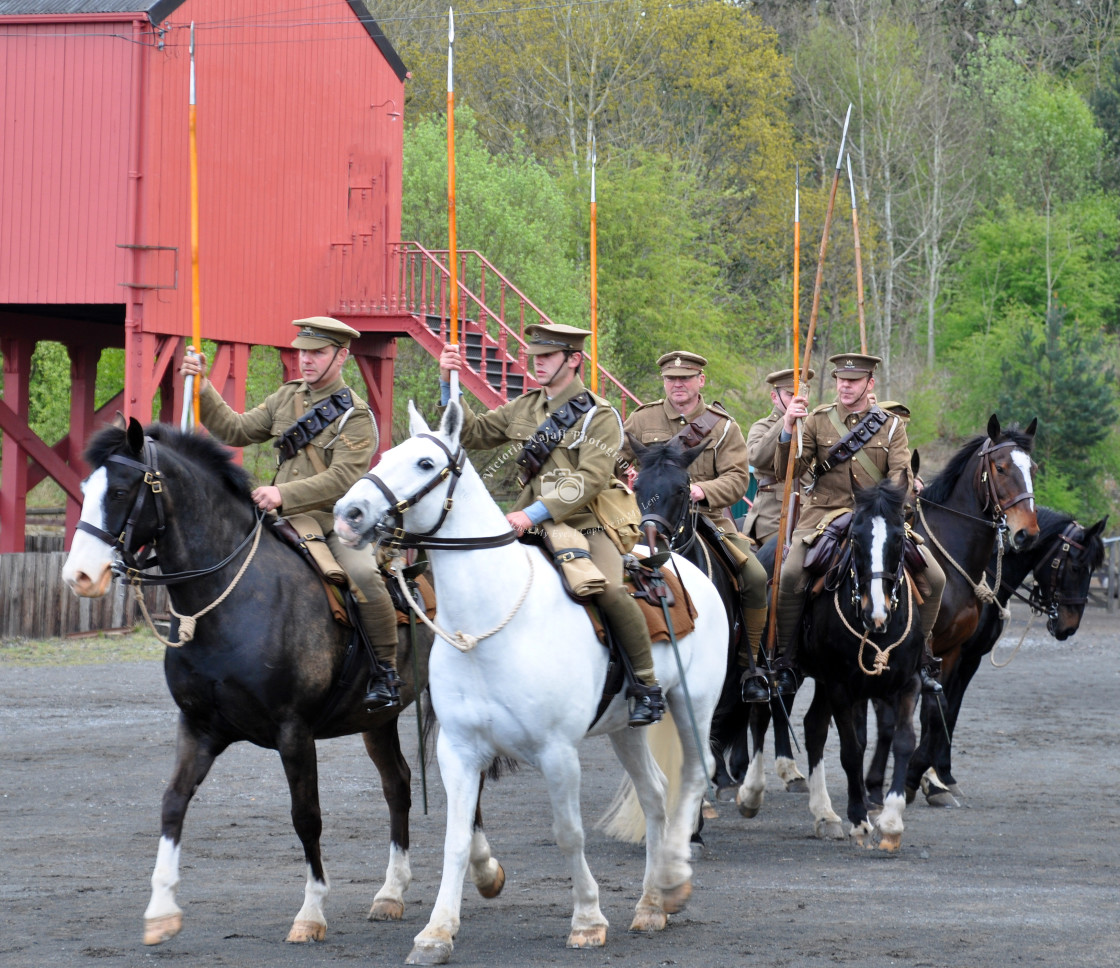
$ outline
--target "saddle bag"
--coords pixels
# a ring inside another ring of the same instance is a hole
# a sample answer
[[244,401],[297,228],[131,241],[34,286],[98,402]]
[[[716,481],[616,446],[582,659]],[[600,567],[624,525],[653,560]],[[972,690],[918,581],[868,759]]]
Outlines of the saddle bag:
[[640,529],[641,515],[634,493],[620,481],[613,478],[610,483],[591,500],[589,507],[612,542],[622,555],[628,554],[640,539]]
[[911,530],[908,523],[905,530],[904,559],[906,568],[912,575],[916,575],[925,570],[928,566],[924,553],[920,546],[924,542],[921,536]]
[[805,542],[811,545],[804,558],[803,565],[806,572],[815,576],[823,575],[827,572],[847,534],[852,518],[852,511],[843,510],[822,521],[815,533]]

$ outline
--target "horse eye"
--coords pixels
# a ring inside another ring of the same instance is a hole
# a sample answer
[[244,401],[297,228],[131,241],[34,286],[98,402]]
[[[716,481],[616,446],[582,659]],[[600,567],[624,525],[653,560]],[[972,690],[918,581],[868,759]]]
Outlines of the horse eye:
[[418,468],[425,470],[429,470],[434,468],[434,462],[429,458],[423,458],[418,461]]

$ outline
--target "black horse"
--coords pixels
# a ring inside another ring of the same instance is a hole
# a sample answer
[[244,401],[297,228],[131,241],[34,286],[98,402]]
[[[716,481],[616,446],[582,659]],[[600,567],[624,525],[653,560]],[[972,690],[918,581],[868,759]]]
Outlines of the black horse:
[[[699,512],[690,498],[689,467],[705,448],[707,442],[688,449],[673,441],[644,445],[631,435],[629,440],[641,467],[634,486],[648,545],[653,549],[660,541],[704,571],[719,591],[727,612],[731,632],[724,686],[712,723],[710,739],[717,766],[714,778],[720,799],[735,799],[743,816],[756,816],[762,802],[766,782],[761,754],[773,704],[775,723],[788,724],[780,697],[770,703],[742,703],[740,695],[740,669],[737,658],[743,625],[737,588],[737,568],[723,551],[716,530]],[[798,772],[790,750],[788,729],[775,730],[778,771],[789,789],[805,779]],[[792,703],[792,697],[783,697],[786,703]]]
[[[144,429],[136,420],[105,428],[93,438],[84,457],[94,470],[84,486],[83,522],[64,570],[64,577],[78,595],[97,596],[106,592],[117,553],[130,566],[145,570],[153,549],[176,616],[169,641],[191,640],[165,652],[165,679],[180,710],[175,768],[162,802],[161,837],[145,921],[145,944],[160,944],[182,929],[182,913],[174,898],[179,879],[181,833],[187,806],[217,757],[233,742],[247,741],[279,752],[291,791],[293,824],[303,846],[307,869],[304,902],[291,927],[290,941],[322,940],[327,927],[322,905],[329,890],[320,852],[321,818],[317,780],[316,739],[360,733],[380,776],[390,815],[390,855],[386,881],[374,898],[370,919],[398,919],[404,915],[403,893],[410,881],[409,850],[410,769],[401,751],[397,729],[398,709],[366,712],[362,702],[370,669],[364,650],[351,642],[350,632],[334,619],[322,584],[295,551],[266,526],[250,500],[250,477],[213,438],[179,432],[163,424]],[[402,626],[399,666],[405,677],[401,703],[410,703],[426,682],[431,636],[425,629],[412,656],[408,628]]]
[[[814,694],[803,721],[809,767],[809,798],[817,836],[839,838],[851,835],[859,842],[895,851],[901,843],[906,771],[915,743],[913,713],[920,688],[918,670],[923,648],[914,590],[905,570],[906,511],[911,479],[905,472],[899,484],[886,480],[856,492],[851,523],[837,562],[816,583],[824,586],[808,603],[797,654],[799,667],[815,681]],[[867,702],[873,698],[892,708],[896,724],[892,741],[894,768],[891,787],[881,812],[872,826],[863,774],[866,745]],[[826,785],[823,758],[830,718],[836,723],[842,763],[848,782],[847,816],[853,827],[845,832],[839,817],[833,812]]]
[[[959,659],[943,683],[944,730],[936,723],[924,734],[912,757],[907,780],[907,789],[917,789],[927,769],[933,768],[940,783],[933,783],[929,795],[934,805],[954,805],[961,791],[951,771],[951,741],[965,692],[984,656],[992,652],[1005,627],[1004,610],[1013,594],[1028,604],[1034,612],[1046,614],[1048,632],[1060,642],[1076,633],[1087,601],[1092,574],[1103,564],[1105,517],[1089,528],[1082,527],[1069,515],[1040,506],[1037,513],[1040,532],[1038,540],[1028,549],[993,556],[987,568],[988,581],[995,582],[997,574],[1001,577],[995,592],[997,603],[985,602],[976,631],[962,644]],[[879,740],[866,781],[873,800],[881,801],[881,788],[889,743],[889,722],[881,722]],[[1027,597],[1015,591],[1033,573],[1034,583]]]

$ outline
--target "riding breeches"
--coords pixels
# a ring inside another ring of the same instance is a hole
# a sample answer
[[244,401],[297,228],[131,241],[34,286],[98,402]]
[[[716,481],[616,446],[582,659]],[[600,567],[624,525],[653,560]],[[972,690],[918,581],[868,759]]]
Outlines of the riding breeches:
[[932,553],[922,546],[921,551],[927,563],[927,568],[920,574],[929,585],[931,591],[918,608],[920,624],[923,637],[929,636],[935,625],[946,581],[946,576],[940,564]]
[[395,669],[398,643],[397,624],[397,615],[370,546],[358,549],[345,546],[333,531],[326,535],[328,547],[346,573],[357,604],[363,626],[379,661]]

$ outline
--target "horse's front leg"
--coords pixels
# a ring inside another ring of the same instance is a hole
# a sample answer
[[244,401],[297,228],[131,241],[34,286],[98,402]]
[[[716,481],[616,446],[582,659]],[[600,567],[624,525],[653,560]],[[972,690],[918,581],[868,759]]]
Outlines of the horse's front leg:
[[775,747],[775,769],[787,792],[796,793],[808,793],[808,785],[805,777],[800,771],[794,758],[791,741],[792,731],[789,715],[796,697],[795,693],[789,696],[776,695],[772,697],[770,706],[773,714],[773,727]]
[[891,786],[884,801],[884,808],[876,821],[878,845],[882,850],[895,851],[900,847],[903,829],[902,814],[906,806],[905,785],[909,760],[914,750],[916,738],[913,723],[914,706],[920,689],[920,680],[915,674],[907,688],[896,697],[893,707],[896,724],[892,745],[894,764]]
[[389,810],[390,824],[390,850],[384,883],[376,894],[367,917],[374,921],[400,920],[404,913],[404,894],[411,882],[409,855],[409,814],[411,806],[411,771],[401,751],[398,730],[398,716],[363,733],[364,745],[381,778],[383,794]]
[[455,937],[459,929],[463,886],[469,861],[472,838],[472,816],[477,807],[480,788],[479,775],[489,761],[481,762],[479,758],[473,758],[473,762],[463,762],[453,745],[445,725],[437,738],[437,756],[447,797],[447,811],[443,866],[439,890],[429,921],[423,930],[415,936],[413,947],[405,963],[412,965],[435,965],[448,963],[453,951]]
[[823,758],[831,711],[825,688],[818,682],[814,690],[813,698],[804,718],[806,749],[809,767],[809,807],[814,819],[814,834],[822,839],[846,839],[847,835],[843,828],[841,818],[834,812],[827,788],[826,774]]
[[218,756],[229,744],[198,734],[181,713],[179,720],[175,769],[162,798],[161,823],[161,837],[158,849],[156,865],[151,878],[152,892],[145,914],[144,944],[149,945],[159,944],[177,935],[182,927],[182,912],[176,901],[176,891],[180,880],[179,869],[182,827],[189,802]]
[[574,906],[570,933],[566,943],[569,948],[601,947],[606,941],[608,922],[600,910],[598,887],[586,862],[580,806],[580,766],[577,750],[572,744],[561,741],[554,744],[541,755],[540,768],[546,779],[553,813],[553,833],[558,846],[568,859],[572,878]]
[[736,792],[735,801],[741,815],[748,818],[756,816],[763,805],[765,793],[765,774],[764,751],[766,733],[771,720],[771,710],[769,705],[761,703],[752,703],[749,714],[753,753],[744,775],[743,781]]
[[307,866],[304,902],[294,920],[286,940],[292,942],[322,941],[325,937],[327,924],[323,905],[329,890],[329,884],[322,862],[320,846],[322,823],[317,781],[317,759],[313,736],[306,726],[289,723],[281,731],[278,749],[290,790],[292,823],[303,847]]

